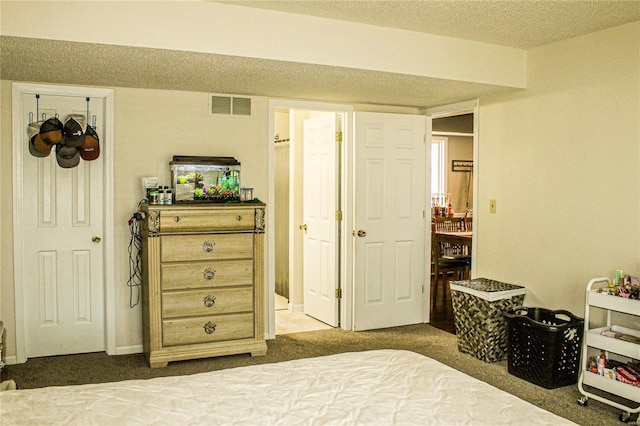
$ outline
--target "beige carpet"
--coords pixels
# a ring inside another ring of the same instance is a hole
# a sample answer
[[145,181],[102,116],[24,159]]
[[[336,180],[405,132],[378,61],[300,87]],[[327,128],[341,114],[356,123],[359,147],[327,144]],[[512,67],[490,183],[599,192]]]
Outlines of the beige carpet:
[[[2,373],[2,380],[14,379],[20,388],[30,388],[57,385],[64,385],[147,378],[160,376],[190,374],[214,370],[345,352],[387,348],[409,350],[426,355],[506,391],[545,409],[582,425],[620,425],[618,417],[621,411],[592,399],[587,407],[580,406],[576,400],[581,396],[576,385],[550,390],[539,387],[508,374],[506,361],[488,364],[458,352],[456,336],[424,324],[363,332],[351,332],[335,329],[283,335],[269,341],[267,355],[263,357],[252,357],[248,354],[169,363],[166,369],[149,369],[142,354],[111,356],[99,353],[30,359],[26,364],[8,365]],[[460,396],[460,404],[465,404],[465,395]],[[526,418],[520,424],[527,425]]]

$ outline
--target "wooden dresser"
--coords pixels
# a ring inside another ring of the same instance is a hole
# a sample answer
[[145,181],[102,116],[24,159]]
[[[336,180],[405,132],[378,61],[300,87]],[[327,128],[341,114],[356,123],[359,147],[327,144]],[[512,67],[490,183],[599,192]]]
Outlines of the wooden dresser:
[[267,348],[264,336],[264,253],[265,205],[261,203],[239,203],[235,204],[142,205],[140,211],[143,215],[142,238],[144,352],[151,367],[166,367],[168,362],[174,361],[250,352],[252,356],[265,355]]

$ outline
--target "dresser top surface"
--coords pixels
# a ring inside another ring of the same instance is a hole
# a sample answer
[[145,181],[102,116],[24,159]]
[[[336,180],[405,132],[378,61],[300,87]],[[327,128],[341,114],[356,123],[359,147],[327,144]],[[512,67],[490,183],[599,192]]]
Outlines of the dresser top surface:
[[202,210],[220,210],[222,211],[230,209],[247,208],[262,208],[266,207],[266,204],[261,202],[238,202],[234,203],[179,203],[167,205],[153,204],[142,204],[139,209],[143,211],[152,210],[195,210],[193,211]]

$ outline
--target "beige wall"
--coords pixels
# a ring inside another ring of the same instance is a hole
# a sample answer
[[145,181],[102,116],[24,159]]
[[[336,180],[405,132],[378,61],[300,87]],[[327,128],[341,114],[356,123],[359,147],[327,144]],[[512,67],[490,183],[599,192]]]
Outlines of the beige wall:
[[274,234],[275,251],[274,255],[275,269],[275,293],[289,299],[289,236],[290,232],[289,217],[290,170],[289,113],[276,111],[274,115],[274,132],[278,139],[287,141],[275,143],[274,174]]
[[276,135],[278,135],[279,140],[286,140],[290,139],[289,118],[289,111],[276,111],[274,114],[274,130]]
[[[525,304],[566,309],[578,314],[584,313],[585,286],[590,278],[598,276],[612,277],[616,268],[638,275],[640,271],[640,21],[631,24],[534,49],[528,55],[528,89],[516,94],[480,99],[479,122],[479,184],[478,205],[475,210],[477,221],[478,275],[522,284],[530,290]],[[497,214],[488,214],[488,205],[491,198],[497,199]]]
[[465,213],[467,210],[467,191],[468,193],[468,208],[473,210],[473,182],[469,183],[469,179],[474,177],[467,172],[452,172],[452,160],[473,160],[473,137],[465,136],[447,136],[447,192],[451,194],[451,203],[455,213]]

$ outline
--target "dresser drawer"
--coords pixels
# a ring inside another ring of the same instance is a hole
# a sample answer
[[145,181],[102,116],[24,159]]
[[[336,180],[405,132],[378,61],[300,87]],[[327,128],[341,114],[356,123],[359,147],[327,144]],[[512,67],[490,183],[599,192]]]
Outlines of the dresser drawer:
[[190,316],[234,313],[239,312],[253,312],[253,287],[247,287],[245,288],[219,289],[212,289],[192,291],[183,291],[167,293],[162,293],[162,319]]
[[255,209],[225,209],[214,213],[210,210],[178,210],[162,211],[160,215],[160,232],[181,232],[214,230],[219,231],[246,230],[253,230],[255,226]]
[[253,261],[249,259],[244,260],[214,261],[202,261],[182,263],[162,263],[160,267],[161,269],[161,291],[173,290],[233,286],[253,284]]
[[160,246],[161,255],[160,256],[161,262],[182,261],[216,260],[219,259],[245,259],[253,257],[253,234],[247,233],[241,233],[239,234],[209,234],[187,235],[164,235],[160,237],[161,241]]
[[163,346],[169,346],[193,344],[216,342],[221,341],[242,339],[254,337],[254,313],[242,313],[244,314],[220,315],[211,315],[193,318],[183,319],[173,319],[163,320]]

